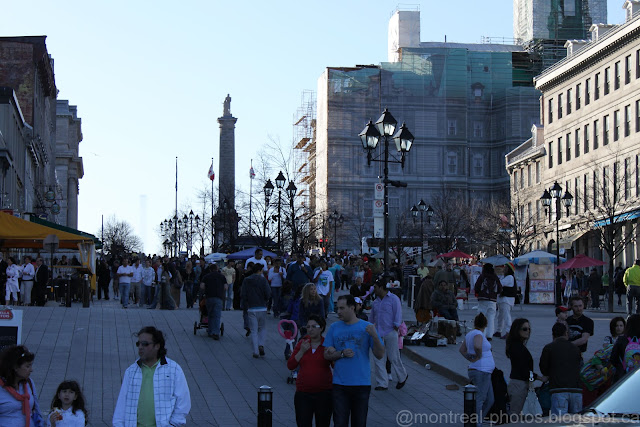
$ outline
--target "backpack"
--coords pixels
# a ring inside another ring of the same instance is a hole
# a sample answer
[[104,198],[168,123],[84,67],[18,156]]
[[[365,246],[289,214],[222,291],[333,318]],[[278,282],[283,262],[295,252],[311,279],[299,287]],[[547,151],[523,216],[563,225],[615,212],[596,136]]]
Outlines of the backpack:
[[626,372],[629,372],[639,367],[640,367],[640,343],[635,335],[633,338],[629,337],[628,339],[628,343],[625,349],[624,355],[623,366]]
[[[610,362],[613,345],[612,343],[595,352],[593,357],[587,362],[583,366],[580,370],[580,379],[588,390],[591,391],[598,388],[609,380],[613,376],[615,369]],[[603,375],[597,366],[604,366],[606,369]]]

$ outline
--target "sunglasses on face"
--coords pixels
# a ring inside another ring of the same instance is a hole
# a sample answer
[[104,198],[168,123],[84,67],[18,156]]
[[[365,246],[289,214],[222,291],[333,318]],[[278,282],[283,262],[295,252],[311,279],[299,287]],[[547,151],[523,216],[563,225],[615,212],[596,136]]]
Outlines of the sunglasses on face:
[[316,324],[314,325],[307,325],[307,329],[314,329],[321,328],[321,326]]
[[525,327],[521,328],[521,331],[525,331],[525,332],[530,330],[530,328],[528,327]]
[[146,347],[153,344],[153,343],[148,342],[144,341],[137,341],[136,343],[136,347]]

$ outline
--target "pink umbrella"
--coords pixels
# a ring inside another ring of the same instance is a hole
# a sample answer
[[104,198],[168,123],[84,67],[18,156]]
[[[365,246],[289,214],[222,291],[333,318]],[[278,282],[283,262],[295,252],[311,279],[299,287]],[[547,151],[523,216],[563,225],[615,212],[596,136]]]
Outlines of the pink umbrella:
[[607,264],[602,261],[589,257],[583,254],[578,254],[573,258],[561,264],[556,268],[560,269],[583,268],[594,266],[599,266]]
[[438,255],[437,258],[468,258],[468,259],[472,258],[472,256],[461,251],[457,249],[453,251],[448,253]]

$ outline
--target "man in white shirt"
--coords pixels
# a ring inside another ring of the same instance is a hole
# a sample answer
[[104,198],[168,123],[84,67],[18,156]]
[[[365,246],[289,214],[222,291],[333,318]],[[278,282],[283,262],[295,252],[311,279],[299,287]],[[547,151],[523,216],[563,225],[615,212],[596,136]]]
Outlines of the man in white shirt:
[[234,293],[233,288],[234,283],[236,278],[235,261],[233,260],[228,260],[227,265],[221,271],[224,276],[226,280],[227,286],[224,305],[223,310],[232,310],[233,306]]
[[286,276],[286,271],[281,265],[281,259],[276,259],[274,262],[273,267],[269,269],[268,276],[268,280],[271,288],[272,298],[272,304],[274,317],[279,318],[281,310],[281,301],[280,303],[282,285],[284,280]]
[[32,263],[32,258],[27,255],[24,259],[24,263],[22,267],[21,277],[22,277],[20,288],[20,296],[22,305],[31,305],[31,295],[33,287],[35,274],[35,269]]
[[155,275],[155,270],[151,266],[151,259],[146,259],[145,266],[142,271],[142,284],[141,291],[140,308],[144,305],[150,305],[153,298],[154,283]]
[[129,265],[129,259],[125,256],[123,259],[122,265],[118,267],[117,274],[119,281],[119,291],[123,308],[128,308],[130,286],[131,282],[134,272],[133,266]]
[[267,273],[268,269],[266,260],[263,257],[263,250],[259,248],[257,248],[254,253],[254,257],[249,258],[245,263],[245,270],[246,270],[249,263],[254,263],[254,264],[258,263],[263,265],[263,273]]
[[136,257],[135,260],[135,264],[132,266],[133,270],[133,275],[131,279],[131,286],[130,284],[131,294],[133,295],[134,305],[140,303],[140,306],[142,306],[141,301],[141,293],[142,273],[144,268],[141,264],[140,259]]
[[334,281],[333,274],[328,269],[327,264],[324,260],[321,264],[321,270],[317,270],[313,279],[316,284],[317,291],[318,295],[322,298],[324,304],[325,312],[325,318],[327,317],[329,306],[329,301],[331,294],[331,288]]

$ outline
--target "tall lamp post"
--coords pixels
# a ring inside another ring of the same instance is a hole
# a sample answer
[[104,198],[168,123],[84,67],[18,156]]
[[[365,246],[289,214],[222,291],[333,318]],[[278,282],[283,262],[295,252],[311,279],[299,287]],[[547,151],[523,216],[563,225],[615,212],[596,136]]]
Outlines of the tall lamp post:
[[[404,168],[405,155],[410,151],[414,140],[414,137],[403,122],[400,128],[395,134],[397,122],[386,107],[383,113],[374,125],[370,119],[362,132],[359,134],[363,147],[367,153],[367,162],[370,167],[372,161],[380,162],[384,163],[384,174],[383,178],[384,190],[384,273],[385,277],[389,277],[389,256],[388,252],[389,244],[389,207],[388,184],[399,186],[406,187],[406,183],[395,181],[390,181],[388,177],[389,174],[388,163],[400,163],[402,168]],[[394,140],[397,152],[400,154],[400,159],[395,158],[392,160],[389,159],[389,141],[390,137]],[[382,158],[379,156],[374,159],[373,154],[378,145],[382,136],[384,143]]]
[[552,199],[555,199],[555,212],[556,234],[556,254],[555,295],[555,300],[556,306],[560,306],[562,303],[561,293],[560,274],[559,270],[557,268],[560,262],[559,245],[559,221],[561,212],[560,207],[561,199],[565,207],[567,216],[569,216],[569,209],[573,201],[573,197],[567,190],[562,198],[562,188],[556,181],[550,189],[546,189],[540,199],[545,207],[545,212],[549,218],[549,222],[551,222],[551,207]]
[[294,199],[296,195],[297,188],[293,181],[290,181],[288,187],[287,185],[287,190],[289,198],[291,214],[291,221],[292,243],[291,247],[292,249],[292,254],[297,253],[297,239],[296,220],[294,206]]
[[281,193],[285,183],[286,179],[281,170],[275,180],[278,191],[278,210],[277,214],[278,228],[278,249],[280,253],[282,253],[281,228]]
[[262,246],[264,247],[266,244],[267,231],[268,213],[269,202],[274,190],[274,186],[270,179],[268,179],[263,188],[265,199],[265,209],[263,225],[263,242]]
[[336,209],[333,213],[328,216],[328,218],[330,226],[333,225],[334,231],[334,256],[336,256],[337,252],[337,228],[342,226],[344,221],[344,217],[341,213],[340,215]]
[[424,260],[423,252],[424,248],[424,242],[423,219],[423,214],[426,213],[429,225],[434,212],[431,206],[427,206],[425,202],[421,199],[417,206],[415,204],[411,209],[414,219],[419,215],[420,217],[420,230],[421,242],[420,259],[422,263]]

